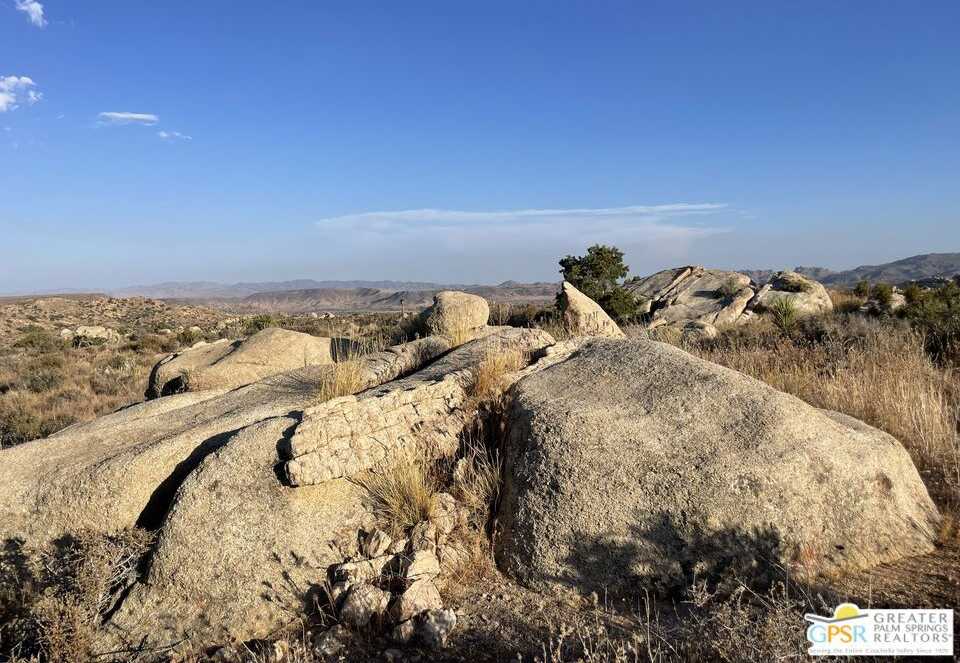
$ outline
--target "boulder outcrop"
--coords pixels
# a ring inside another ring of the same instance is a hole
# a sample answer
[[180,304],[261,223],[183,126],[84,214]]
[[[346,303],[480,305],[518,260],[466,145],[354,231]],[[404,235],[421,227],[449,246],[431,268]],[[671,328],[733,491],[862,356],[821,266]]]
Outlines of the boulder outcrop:
[[203,343],[164,358],[152,370],[146,392],[147,399],[190,391],[240,387],[283,372],[308,366],[330,364],[351,353],[350,340],[326,338],[278,328],[266,328],[245,339],[232,341],[224,339],[211,343]]
[[647,277],[632,281],[625,286],[629,291],[646,303],[645,307],[651,316],[649,326],[653,328],[663,325],[693,321],[716,325],[735,323],[746,308],[754,294],[749,277],[738,273],[704,268],[700,266],[686,266],[680,268],[662,271]]
[[583,593],[634,594],[649,586],[665,591],[689,586],[694,578],[721,578],[730,573],[758,581],[769,579],[777,566],[813,575],[866,567],[931,550],[939,516],[907,452],[896,439],[849,417],[816,409],[745,375],[694,357],[674,347],[657,342],[592,339],[567,358],[522,379],[514,385],[499,523],[503,529],[496,552],[500,565],[518,580],[540,590],[571,588]]
[[286,460],[285,473],[292,486],[316,484],[374,467],[385,460],[389,454],[401,449],[415,450],[427,457],[445,454],[455,450],[469,413],[465,410],[473,368],[488,354],[520,350],[530,356],[553,344],[554,340],[547,333],[537,329],[504,328],[456,349],[420,372],[353,396],[346,396],[305,410],[303,420],[293,433],[280,447],[280,453]]
[[660,272],[628,282],[625,287],[643,302],[643,308],[649,316],[648,328],[671,326],[685,335],[693,334],[703,336],[690,323],[716,326],[746,323],[781,300],[788,300],[800,316],[832,311],[833,307],[829,294],[821,284],[810,278],[794,272],[778,272],[763,286],[757,290],[748,276],[741,273],[703,268],[699,266],[685,266]]
[[796,272],[778,272],[771,277],[767,284],[760,288],[749,304],[751,309],[759,311],[771,308],[777,301],[788,301],[800,315],[808,315],[833,311],[832,300],[823,285],[814,280]]
[[573,336],[598,336],[616,338],[624,338],[625,336],[616,323],[595,301],[585,295],[568,282],[563,281],[560,302],[564,325]]

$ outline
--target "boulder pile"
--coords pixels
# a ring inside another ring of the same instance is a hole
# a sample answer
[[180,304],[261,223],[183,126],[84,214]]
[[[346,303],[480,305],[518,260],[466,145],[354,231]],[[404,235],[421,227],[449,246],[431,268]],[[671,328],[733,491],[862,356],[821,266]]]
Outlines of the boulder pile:
[[[443,577],[466,558],[455,542],[467,519],[463,506],[446,493],[435,494],[429,518],[402,531],[385,530],[362,478],[389,471],[396,460],[412,456],[424,464],[442,459],[452,467],[478,414],[474,382],[488,358],[508,354],[523,358],[514,372],[496,377],[506,392],[503,426],[503,487],[497,517],[496,559],[513,578],[537,590],[635,595],[651,587],[666,592],[689,585],[693,578],[768,580],[778,568],[813,575],[863,568],[931,550],[939,515],[905,449],[890,436],[841,414],[821,411],[742,374],[704,361],[666,344],[627,339],[596,303],[564,283],[565,319],[574,337],[558,343],[543,330],[487,326],[487,302],[466,293],[442,292],[420,318],[435,334],[357,358],[352,394],[322,401],[320,389],[338,374],[333,340],[267,329],[243,341],[202,345],[164,360],[152,372],[148,400],[46,438],[0,451],[0,539],[28,555],[85,533],[112,535],[134,527],[154,533],[153,543],[108,615],[100,651],[191,653],[210,643],[266,638],[324,595],[339,624],[318,636],[313,646],[323,655],[338,655],[354,631],[388,633],[398,642],[442,648],[456,625],[457,615],[443,604]],[[633,285],[649,303],[653,326],[678,325],[688,334],[710,335],[717,323],[742,321],[754,310],[788,297],[799,311],[812,312],[830,306],[818,289],[783,273],[758,293],[739,275],[691,267],[656,274]]]
[[713,326],[742,324],[780,300],[788,300],[800,316],[833,310],[833,306],[827,290],[816,281],[795,272],[778,272],[761,288],[756,288],[747,275],[729,271],[706,269],[701,266],[685,266],[660,272],[628,282],[625,287],[641,300],[644,312],[650,315],[649,328],[670,326],[682,331],[690,322]]

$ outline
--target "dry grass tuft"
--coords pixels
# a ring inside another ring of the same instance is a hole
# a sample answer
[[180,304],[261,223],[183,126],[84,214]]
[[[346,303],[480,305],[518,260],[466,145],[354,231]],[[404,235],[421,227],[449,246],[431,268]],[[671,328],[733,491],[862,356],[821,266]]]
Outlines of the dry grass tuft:
[[445,336],[455,348],[474,339],[476,331],[469,316],[459,308],[453,308],[444,311],[443,317],[439,316],[427,321],[429,334]]
[[400,454],[391,462],[354,478],[355,483],[367,491],[374,512],[380,523],[393,535],[400,535],[408,528],[429,518],[435,493],[439,490],[438,481],[425,459],[419,458],[411,451]]
[[489,351],[473,369],[470,386],[468,390],[470,397],[479,403],[490,403],[500,398],[503,390],[503,378],[509,374],[519,371],[529,363],[529,358],[527,354],[518,350]]
[[363,389],[363,374],[361,361],[357,359],[349,359],[332,365],[323,374],[317,392],[317,402],[324,402],[332,399],[357,393]]

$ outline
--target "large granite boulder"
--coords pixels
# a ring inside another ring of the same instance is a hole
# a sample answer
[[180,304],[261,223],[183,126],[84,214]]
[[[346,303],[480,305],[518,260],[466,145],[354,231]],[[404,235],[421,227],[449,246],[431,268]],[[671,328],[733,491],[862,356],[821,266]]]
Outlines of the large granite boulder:
[[568,282],[563,281],[560,299],[560,308],[565,326],[572,336],[602,336],[614,338],[624,338],[624,334],[618,326],[596,302],[585,295]]
[[649,326],[653,328],[663,325],[674,325],[679,328],[689,321],[703,322],[712,325],[732,324],[738,321],[754,294],[749,277],[739,273],[720,270],[706,269],[700,266],[687,266],[679,268],[661,271],[650,276],[632,281],[625,286],[632,293],[643,301],[650,316]]
[[434,296],[434,303],[420,314],[420,320],[425,333],[443,336],[452,340],[458,345],[479,335],[487,324],[489,317],[489,305],[483,297],[458,291],[441,291]]
[[586,593],[635,594],[650,586],[665,592],[689,586],[693,579],[721,579],[734,573],[746,581],[769,581],[779,568],[810,576],[867,567],[932,550],[939,516],[908,453],[895,438],[849,417],[818,409],[740,373],[697,358],[677,348],[657,342],[591,339],[568,358],[518,381],[513,388],[499,524],[503,529],[495,552],[501,567],[523,583],[548,592],[563,587]]
[[771,308],[779,301],[788,301],[800,315],[808,315],[833,311],[832,301],[825,287],[818,282],[799,273],[786,271],[776,273],[757,293],[749,303],[750,308],[759,312]]
[[232,341],[225,339],[212,343],[203,343],[164,358],[152,370],[146,392],[147,399],[190,391],[241,387],[272,375],[307,366],[330,364],[349,353],[349,340],[322,337],[276,328],[266,328],[245,339]]

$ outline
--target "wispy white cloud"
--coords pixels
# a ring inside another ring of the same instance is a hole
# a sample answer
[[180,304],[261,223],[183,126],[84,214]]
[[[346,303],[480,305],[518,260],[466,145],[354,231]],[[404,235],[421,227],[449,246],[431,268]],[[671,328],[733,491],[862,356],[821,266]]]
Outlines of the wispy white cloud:
[[193,139],[192,136],[186,135],[176,131],[168,131],[162,130],[156,133],[161,139],[170,141],[177,140],[181,140],[190,141]]
[[714,232],[718,229],[675,224],[668,221],[676,217],[712,214],[725,210],[728,205],[721,203],[676,203],[660,205],[643,205],[607,208],[529,209],[502,211],[471,211],[431,209],[368,212],[325,218],[316,222],[319,227],[350,226],[354,229],[380,233],[449,229],[545,226],[555,229],[561,227],[643,229],[647,231],[657,230],[661,233],[693,237]]
[[6,76],[0,78],[0,112],[4,112],[13,110],[20,106],[18,102],[25,98],[27,103],[32,105],[42,99],[42,93],[35,90],[36,84],[31,78],[24,76]]
[[97,115],[102,124],[115,125],[140,124],[141,125],[154,125],[160,120],[156,114],[125,112],[101,112]]
[[16,9],[26,14],[30,23],[39,28],[43,28],[47,25],[47,21],[44,15],[44,8],[42,4],[36,0],[16,0]]
[[613,244],[624,250],[635,274],[649,273],[648,268],[685,263],[697,244],[730,232],[737,211],[722,203],[675,203],[671,204],[594,208],[528,209],[485,211],[430,209],[367,212],[325,218],[315,222],[319,243],[316,249],[327,267],[341,266],[347,271],[359,263],[373,266],[384,273],[397,273],[452,282],[513,278],[556,278],[556,266],[559,256],[582,253],[593,243]]

